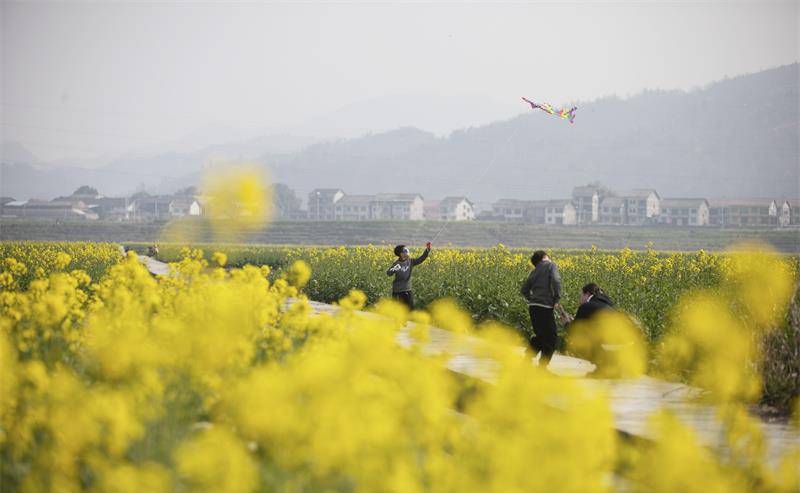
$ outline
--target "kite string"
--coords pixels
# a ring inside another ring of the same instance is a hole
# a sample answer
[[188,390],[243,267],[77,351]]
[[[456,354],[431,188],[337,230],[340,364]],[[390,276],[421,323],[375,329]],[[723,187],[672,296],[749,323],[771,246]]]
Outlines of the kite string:
[[[495,164],[502,150],[506,149],[518,132],[520,126],[516,126],[514,131],[510,135],[502,147],[495,152],[493,158],[483,170],[476,180],[465,189],[465,196],[472,191],[473,186],[483,180],[488,172]],[[441,234],[449,225],[449,221],[445,221],[431,241],[434,244]]]

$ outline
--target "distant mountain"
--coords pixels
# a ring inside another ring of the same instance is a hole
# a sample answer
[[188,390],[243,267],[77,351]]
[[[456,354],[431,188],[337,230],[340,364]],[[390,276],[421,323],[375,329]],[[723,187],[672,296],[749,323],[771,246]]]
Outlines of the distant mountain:
[[55,165],[29,160],[12,160],[4,158],[0,164],[0,193],[20,199],[35,198],[46,198],[68,194],[80,185],[91,185],[105,195],[129,194],[140,188],[159,193],[170,192],[198,182],[203,169],[215,163],[229,161],[254,161],[267,152],[275,154],[297,152],[305,146],[318,141],[312,138],[287,135],[268,135],[247,140],[207,146],[194,152],[165,152],[158,154],[133,154],[116,159],[106,165],[97,167],[85,167],[64,162]]
[[204,125],[181,137],[142,146],[138,148],[125,153],[120,158],[139,158],[170,153],[188,154],[203,150],[209,147],[229,143],[246,141],[259,136],[262,132],[234,127],[220,123],[213,123]]
[[[217,161],[246,159],[268,165],[275,179],[290,186],[302,195],[316,187],[340,187],[351,193],[418,192],[429,198],[463,194],[478,202],[490,202],[500,197],[538,199],[568,197],[573,186],[597,180],[614,189],[653,187],[663,196],[758,196],[765,197],[800,196],[800,67],[797,63],[757,73],[723,80],[691,92],[650,90],[624,100],[614,97],[579,104],[574,125],[539,111],[531,111],[519,100],[519,116],[442,135],[442,129],[496,119],[496,108],[480,97],[466,103],[459,97],[381,98],[350,106],[301,126],[310,133],[270,136],[209,144],[191,151],[130,154],[96,169],[41,164],[19,145],[4,144],[0,179],[0,195],[22,198],[67,195],[80,185],[91,185],[106,195],[129,193],[142,186],[154,192],[170,192],[199,182],[204,168]],[[204,131],[179,144],[183,149],[204,141]],[[319,136],[362,135],[346,139],[319,141]],[[426,130],[396,124],[407,120]],[[317,138],[291,136],[314,134]]]
[[530,111],[505,121],[454,132],[445,138],[408,128],[343,141],[313,145],[294,155],[265,155],[262,160],[271,166],[277,179],[304,193],[315,187],[340,187],[351,193],[416,191],[430,197],[464,193],[477,200],[511,197],[537,199],[568,196],[573,186],[598,180],[615,189],[654,187],[663,196],[800,196],[800,168],[798,161],[800,65],[796,64],[725,80],[694,91],[647,91],[626,100],[613,97],[580,104],[574,126],[540,111]]
[[[48,200],[60,196],[67,196],[82,185],[88,185],[99,189],[101,193],[107,194],[106,190],[96,184],[104,184],[109,177],[101,171],[82,168],[54,167],[38,164],[1,162],[0,167],[0,196],[10,196],[22,201],[32,198]],[[119,176],[114,177],[115,181],[131,183],[135,186],[137,182],[135,178],[131,179],[131,175],[126,175],[125,180],[120,180]]]
[[253,160],[260,157],[266,152],[278,154],[297,152],[307,145],[318,142],[318,139],[285,135],[271,135],[235,142],[208,146],[196,151],[183,153],[175,152],[167,152],[155,155],[146,155],[120,158],[103,167],[107,172],[133,172],[154,175],[168,180],[198,171],[211,164],[222,161],[232,161]]
[[476,126],[500,120],[516,113],[518,109],[513,102],[499,103],[486,96],[459,94],[396,94],[367,99],[350,104],[324,115],[314,118],[291,130],[295,134],[317,136],[323,138],[351,138],[360,137],[366,134],[383,133],[397,128],[414,127],[440,135],[447,135],[454,129]]

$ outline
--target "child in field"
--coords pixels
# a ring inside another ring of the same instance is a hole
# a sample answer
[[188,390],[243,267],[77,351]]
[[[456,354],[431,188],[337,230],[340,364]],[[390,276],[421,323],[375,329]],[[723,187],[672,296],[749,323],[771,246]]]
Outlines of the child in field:
[[414,307],[411,278],[413,267],[420,264],[425,261],[429,254],[431,249],[431,243],[427,242],[425,250],[422,255],[416,258],[410,258],[408,248],[404,245],[397,245],[394,250],[394,253],[398,258],[386,272],[388,276],[395,275],[392,285],[392,297],[404,304],[412,311]]

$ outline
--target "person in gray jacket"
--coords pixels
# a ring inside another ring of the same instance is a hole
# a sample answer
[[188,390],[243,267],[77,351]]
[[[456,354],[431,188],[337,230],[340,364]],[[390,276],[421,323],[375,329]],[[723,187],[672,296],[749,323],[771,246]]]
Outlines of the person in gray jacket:
[[530,260],[534,267],[521,288],[521,293],[528,303],[533,335],[530,340],[531,348],[536,352],[541,352],[539,364],[548,364],[555,350],[557,339],[557,330],[554,313],[554,308],[562,309],[559,303],[561,295],[561,278],[557,266],[543,250],[537,250],[532,256]]
[[386,272],[388,276],[395,275],[392,285],[392,298],[396,299],[407,306],[409,310],[413,310],[414,306],[411,277],[413,267],[420,264],[425,261],[429,254],[431,249],[431,243],[427,242],[425,250],[421,256],[416,258],[410,258],[408,248],[404,245],[397,245],[394,250],[394,253],[398,258]]

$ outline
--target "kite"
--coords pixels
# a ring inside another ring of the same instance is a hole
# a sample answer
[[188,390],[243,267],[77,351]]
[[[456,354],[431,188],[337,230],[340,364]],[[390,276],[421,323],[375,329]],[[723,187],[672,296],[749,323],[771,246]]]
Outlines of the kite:
[[538,104],[523,97],[522,96],[522,100],[526,102],[530,105],[532,109],[540,109],[552,115],[558,116],[563,119],[568,119],[571,124],[574,123],[576,107],[572,107],[572,108],[568,110],[564,109],[556,110],[550,105],[547,103]]

